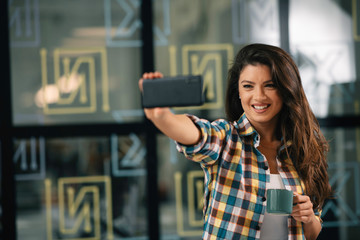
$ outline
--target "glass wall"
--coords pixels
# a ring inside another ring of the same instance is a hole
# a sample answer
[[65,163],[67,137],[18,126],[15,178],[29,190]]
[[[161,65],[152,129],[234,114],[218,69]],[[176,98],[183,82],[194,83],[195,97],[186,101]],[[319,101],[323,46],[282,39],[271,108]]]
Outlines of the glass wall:
[[[358,116],[360,112],[360,98],[358,93],[360,89],[359,78],[359,52],[360,48],[358,32],[360,1],[329,1],[325,0],[315,1],[301,0],[303,1],[290,1],[289,22],[289,33],[291,52],[298,64],[305,89],[311,105],[317,117],[324,118],[328,116]],[[325,232],[335,232],[337,239],[356,239],[359,234],[360,218],[360,171],[360,164],[359,145],[360,141],[359,128],[342,128],[330,129],[325,129],[330,144],[329,165],[330,182],[337,194],[335,200],[329,200],[323,210]]]
[[312,107],[318,117],[325,117],[329,115],[359,115],[359,97],[358,93],[360,89],[358,77],[359,73],[358,67],[359,49],[358,25],[359,21],[358,15],[360,2],[356,0],[350,1],[336,1],[322,0],[314,2],[309,0],[304,0],[300,1],[290,1],[289,24],[289,33],[291,52],[298,64],[303,80],[303,84]]
[[[329,236],[337,236],[336,239],[354,239],[358,238],[360,231],[359,227],[360,223],[359,219],[360,213],[360,128],[359,127],[355,128],[349,128],[323,129],[324,133],[330,144],[330,152],[328,156],[329,164],[329,169],[330,183],[336,194],[336,199],[329,199],[323,207],[322,215],[324,222],[324,235]],[[327,234],[327,232],[336,232],[336,235]]]
[[[290,46],[288,50],[298,64],[307,96],[316,115],[323,122],[330,122],[334,117],[356,119],[360,116],[359,76],[360,36],[360,0],[180,0],[155,0],[151,1],[131,0],[7,0],[11,73],[11,81],[12,133],[14,144],[13,161],[16,172],[9,174],[1,168],[2,179],[15,179],[16,223],[17,239],[189,239],[199,239],[202,234],[202,216],[203,173],[199,165],[186,159],[176,151],[174,142],[153,129],[144,119],[138,82],[145,61],[155,64],[155,69],[167,76],[202,74],[204,81],[205,104],[199,107],[171,109],[177,113],[189,113],[211,120],[225,117],[224,105],[227,71],[239,49],[249,43],[265,43],[280,46],[285,42]],[[343,125],[322,128],[330,143],[329,164],[330,182],[337,194],[337,199],[328,199],[323,208],[324,229],[318,239],[357,239],[360,233],[360,122],[351,127]],[[153,39],[140,33],[146,23],[142,21],[141,7],[145,2],[152,6],[152,21]],[[155,57],[143,55],[144,40],[153,40]],[[0,206],[0,232],[4,232],[2,213],[6,206]],[[150,219],[151,211],[159,208],[159,219]],[[157,226],[160,234],[159,238],[151,226]],[[37,133],[33,129],[49,129]],[[149,161],[149,151],[155,160]],[[6,197],[2,189],[0,199]],[[285,29],[282,20],[289,24]],[[92,134],[82,134],[90,129]]]
[[109,239],[136,238],[148,236],[147,221],[146,171],[144,164],[145,149],[143,137],[135,134],[121,136],[113,135],[109,137],[46,139],[42,138],[20,139],[16,141],[14,159],[16,171],[17,235],[18,239],[49,239]]
[[87,0],[65,1],[27,0],[11,0],[9,4],[9,17],[11,56],[12,96],[13,117],[15,125],[42,125],[72,123],[122,122],[137,121],[143,119],[137,82],[141,70],[140,51],[141,43],[140,32],[141,22],[139,12],[140,1]]
[[[160,1],[155,2],[155,24],[164,31],[153,37],[156,41],[156,69],[167,75],[174,76],[180,74],[201,74],[204,78],[204,91],[207,103],[197,108],[178,108],[173,110],[178,113],[190,113],[212,120],[225,117],[224,110],[224,99],[227,71],[238,50],[246,44],[257,42],[280,46],[281,39],[280,14],[280,5],[287,1],[244,1],[240,0],[216,1]],[[360,112],[359,97],[360,86],[357,78],[359,49],[357,27],[360,1],[333,1],[329,0],[313,1],[302,0],[289,2],[289,50],[299,67],[304,87],[312,108],[318,118],[326,120],[328,116],[358,116]],[[191,162],[176,152],[175,145],[169,140],[161,138],[159,173],[159,189],[162,201],[160,203],[161,229],[164,238],[175,235],[182,239],[198,239],[202,233],[202,208],[203,174],[199,165]],[[331,144],[329,156],[329,169],[330,181],[337,194],[337,199],[329,200],[324,206],[323,215],[325,228],[318,239],[356,239],[359,233],[360,219],[360,187],[359,183],[360,157],[358,153],[360,137],[358,128],[339,128],[334,129],[322,128]],[[166,37],[166,41],[158,41],[161,36]]]

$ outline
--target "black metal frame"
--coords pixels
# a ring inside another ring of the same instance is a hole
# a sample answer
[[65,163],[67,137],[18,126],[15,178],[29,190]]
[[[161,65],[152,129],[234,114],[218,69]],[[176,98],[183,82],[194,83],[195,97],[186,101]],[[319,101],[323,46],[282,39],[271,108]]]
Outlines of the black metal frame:
[[11,100],[11,90],[10,55],[9,42],[8,19],[8,0],[4,1],[0,1],[0,27],[2,34],[2,38],[0,38],[0,43],[2,63],[2,86],[0,92],[0,111],[1,117],[0,117],[1,161],[1,201],[2,213],[1,220],[3,227],[2,239],[16,239],[16,214],[15,193],[14,166],[12,161],[13,151],[13,144],[12,140],[13,134]]
[[[2,34],[1,40],[2,78],[0,92],[0,124],[1,178],[2,234],[1,239],[17,239],[16,226],[16,186],[14,178],[14,166],[12,158],[14,152],[13,147],[13,139],[18,138],[43,137],[47,138],[60,137],[110,136],[112,134],[128,134],[132,132],[146,134],[147,162],[147,177],[148,219],[149,239],[160,239],[159,208],[159,204],[157,190],[157,149],[156,136],[159,132],[155,128],[148,120],[138,123],[114,124],[85,124],[78,125],[74,124],[50,126],[14,126],[12,118],[12,108],[10,58],[9,36],[8,25],[8,1],[4,0],[0,2],[0,27]],[[153,1],[142,0],[141,17],[143,25],[142,30],[142,38],[143,44],[141,53],[142,61],[142,72],[154,71],[154,55],[153,32],[152,26],[153,20]],[[289,5],[289,0],[279,0],[280,24],[281,47],[289,52],[289,31],[288,27]],[[332,117],[330,116],[319,120],[320,126],[333,128],[340,127],[356,127],[360,126],[360,116],[354,116]]]

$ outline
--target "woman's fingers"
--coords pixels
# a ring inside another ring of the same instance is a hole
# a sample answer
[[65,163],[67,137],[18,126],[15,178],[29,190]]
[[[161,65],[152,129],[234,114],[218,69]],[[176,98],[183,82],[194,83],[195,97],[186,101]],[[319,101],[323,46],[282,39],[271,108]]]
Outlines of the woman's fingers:
[[297,193],[294,193],[293,200],[294,203],[300,203],[311,202],[309,197],[306,195],[301,195]]
[[138,83],[139,84],[139,88],[142,93],[143,91],[143,78],[141,78]]
[[293,209],[293,213],[295,213],[299,211],[310,210],[312,211],[313,205],[310,199],[307,195],[304,195],[294,194],[293,202],[294,204]]
[[144,79],[148,79],[161,78],[163,77],[163,74],[157,71],[155,72],[148,72],[144,73],[142,78]]
[[314,213],[313,209],[313,205],[310,199],[307,195],[302,195],[295,193],[294,192],[293,204],[294,202],[293,210],[291,216],[293,216],[296,220],[301,221],[305,223],[312,220],[313,218]]
[[139,88],[142,93],[143,90],[143,83],[144,79],[149,79],[162,78],[163,76],[164,75],[160,72],[156,71],[157,72],[145,72],[142,76],[142,78],[140,78],[138,84],[139,84]]
[[[166,108],[144,108],[144,111],[147,118],[151,119],[160,118],[165,114],[168,109]],[[143,83],[145,79],[150,79],[163,78],[163,74],[157,71],[155,72],[147,72],[143,73],[142,78],[139,79],[138,83],[140,91],[143,92]]]

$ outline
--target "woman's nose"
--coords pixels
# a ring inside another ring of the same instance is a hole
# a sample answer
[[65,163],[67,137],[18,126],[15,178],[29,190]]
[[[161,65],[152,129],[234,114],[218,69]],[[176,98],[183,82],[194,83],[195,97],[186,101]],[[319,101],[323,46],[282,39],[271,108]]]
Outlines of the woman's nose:
[[266,96],[265,92],[263,88],[257,88],[256,90],[255,88],[255,93],[253,94],[255,94],[254,98],[257,100],[262,100],[266,98]]

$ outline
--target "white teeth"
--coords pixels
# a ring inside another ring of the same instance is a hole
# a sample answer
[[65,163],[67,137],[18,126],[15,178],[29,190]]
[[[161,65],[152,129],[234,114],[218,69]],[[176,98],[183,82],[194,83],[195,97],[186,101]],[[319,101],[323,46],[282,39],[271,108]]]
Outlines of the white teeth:
[[253,107],[258,110],[262,110],[267,108],[268,106],[269,105],[257,106],[254,105]]

